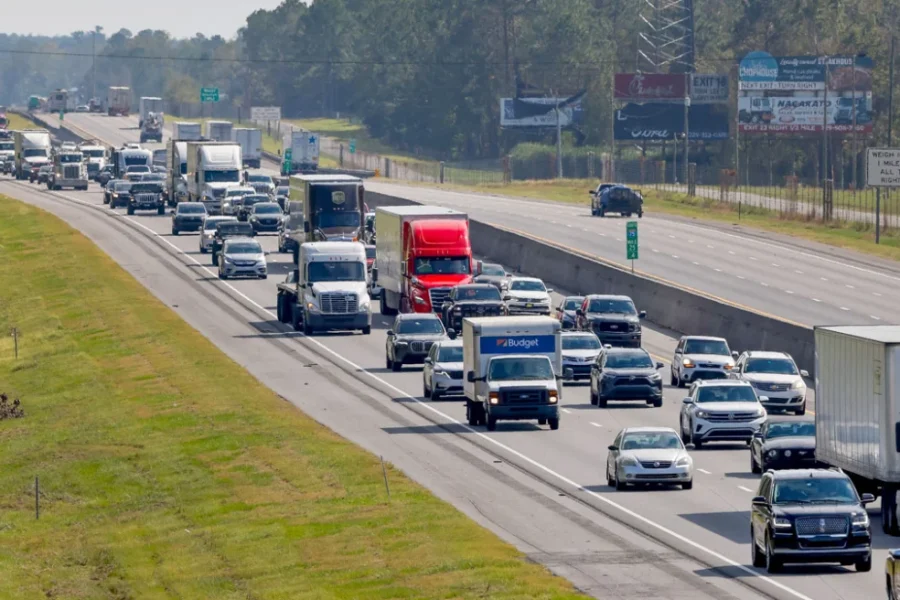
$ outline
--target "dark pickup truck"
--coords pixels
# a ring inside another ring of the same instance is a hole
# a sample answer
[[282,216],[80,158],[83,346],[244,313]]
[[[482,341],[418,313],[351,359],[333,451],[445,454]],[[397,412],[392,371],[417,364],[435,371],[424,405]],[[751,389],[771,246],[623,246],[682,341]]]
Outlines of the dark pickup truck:
[[237,221],[224,221],[217,224],[211,250],[212,254],[212,262],[213,266],[218,266],[219,256],[224,244],[223,243],[226,238],[239,237],[254,237],[255,233],[250,223]]
[[502,316],[507,314],[506,306],[502,299],[499,289],[493,285],[485,283],[460,285],[452,289],[441,307],[441,317],[446,329],[453,329],[457,332],[461,332],[463,319],[469,317],[479,317]]

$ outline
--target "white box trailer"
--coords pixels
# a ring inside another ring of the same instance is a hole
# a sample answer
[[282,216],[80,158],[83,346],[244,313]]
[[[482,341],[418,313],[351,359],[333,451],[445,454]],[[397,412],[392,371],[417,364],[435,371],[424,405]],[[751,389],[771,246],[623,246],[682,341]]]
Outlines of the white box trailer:
[[172,139],[186,142],[189,141],[200,141],[202,138],[202,127],[200,123],[192,122],[175,122],[174,121]]
[[297,173],[306,173],[315,172],[318,168],[320,144],[318,134],[299,128],[292,128],[284,134],[282,146],[283,150],[283,157],[281,171],[281,175],[289,175]]
[[228,121],[215,121],[211,120],[206,122],[206,138],[210,140],[221,142],[232,142],[232,132],[234,127],[232,122]]
[[233,141],[239,144],[242,150],[242,158],[244,166],[259,169],[261,165],[262,151],[262,132],[260,129],[248,128],[233,128],[232,135]]
[[537,419],[539,424],[549,423],[551,429],[559,429],[559,407],[562,397],[562,380],[561,323],[556,319],[540,316],[518,317],[484,317],[463,319],[463,334],[464,392],[467,408],[467,420],[470,425],[486,424],[489,430],[494,430],[497,420],[518,420]]
[[162,98],[156,97],[141,97],[139,100],[139,127],[143,127],[143,124],[150,112],[162,115],[164,111]]
[[860,493],[871,493],[882,496],[882,528],[891,535],[900,535],[897,513],[900,485],[900,326],[840,326],[815,328],[816,384],[815,408],[816,430],[816,459],[823,464],[841,469],[851,477]]

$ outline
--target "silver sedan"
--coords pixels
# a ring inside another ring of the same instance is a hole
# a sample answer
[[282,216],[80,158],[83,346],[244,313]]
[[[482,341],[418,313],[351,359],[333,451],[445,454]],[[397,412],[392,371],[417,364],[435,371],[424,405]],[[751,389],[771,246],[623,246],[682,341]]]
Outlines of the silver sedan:
[[622,430],[609,448],[606,471],[608,485],[622,491],[629,485],[664,484],[679,485],[687,491],[693,487],[693,462],[680,438],[674,429],[661,427],[630,427]]

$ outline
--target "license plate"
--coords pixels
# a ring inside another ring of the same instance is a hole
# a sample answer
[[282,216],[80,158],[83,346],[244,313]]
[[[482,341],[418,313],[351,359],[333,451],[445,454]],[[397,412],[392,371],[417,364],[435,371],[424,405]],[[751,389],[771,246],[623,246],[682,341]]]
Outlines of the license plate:
[[533,308],[533,304],[531,303],[527,303],[526,306],[526,308]]

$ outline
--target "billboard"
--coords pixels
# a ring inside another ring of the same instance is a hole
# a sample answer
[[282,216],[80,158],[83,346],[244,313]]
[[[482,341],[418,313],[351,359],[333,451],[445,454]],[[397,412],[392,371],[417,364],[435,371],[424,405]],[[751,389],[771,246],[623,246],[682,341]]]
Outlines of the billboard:
[[615,78],[614,99],[619,100],[625,100],[635,102],[661,102],[682,103],[687,94],[687,76],[683,74],[656,74],[634,73],[616,73]]
[[[546,98],[535,98],[519,99],[519,102],[547,106],[549,111],[547,114],[523,116],[516,116],[515,98],[500,98],[500,107],[501,127],[553,128],[557,127],[556,112],[552,107],[568,98],[561,98],[548,97]],[[568,127],[583,120],[583,104],[579,101],[572,106],[561,109],[559,117],[561,127]]]
[[258,123],[262,122],[279,121],[281,120],[281,107],[269,107],[251,106],[251,120]]
[[[670,103],[649,103],[645,104],[628,104],[615,112],[614,134],[616,141],[651,141],[672,140],[675,136],[684,132],[685,119],[684,106]],[[729,121],[727,105],[702,104],[696,105],[692,104],[688,110],[688,131],[690,140],[723,140],[729,138]]]
[[729,78],[727,74],[699,74],[695,73],[690,75],[690,96],[692,104],[723,104],[728,102],[729,98]]
[[[738,98],[738,127],[740,132],[757,133],[810,133],[821,132],[825,120],[828,132],[841,133],[854,133],[854,98],[845,96],[821,97],[805,96],[771,97],[754,96]],[[873,129],[873,117],[871,103],[871,95],[861,95],[855,98],[855,132],[860,133],[870,133]]]
[[853,91],[854,87],[858,91],[872,91],[872,72],[874,64],[871,58],[864,56],[853,57],[839,56],[818,57],[810,56],[796,56],[774,57],[766,52],[757,51],[747,54],[739,63],[739,90],[821,91],[825,89],[827,80],[829,92]]

